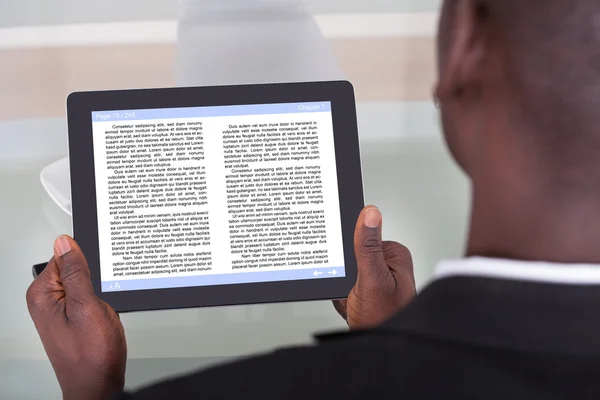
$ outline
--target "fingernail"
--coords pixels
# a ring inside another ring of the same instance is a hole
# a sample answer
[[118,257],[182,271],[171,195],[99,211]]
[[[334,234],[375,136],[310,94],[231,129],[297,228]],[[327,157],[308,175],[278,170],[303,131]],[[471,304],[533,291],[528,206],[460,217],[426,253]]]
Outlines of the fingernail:
[[382,218],[382,216],[380,212],[377,208],[371,208],[366,211],[364,220],[365,224],[368,228],[378,228],[381,222]]
[[55,254],[59,257],[60,257],[66,254],[70,251],[71,251],[71,246],[69,238],[65,236],[61,236],[56,239],[54,246],[55,250]]

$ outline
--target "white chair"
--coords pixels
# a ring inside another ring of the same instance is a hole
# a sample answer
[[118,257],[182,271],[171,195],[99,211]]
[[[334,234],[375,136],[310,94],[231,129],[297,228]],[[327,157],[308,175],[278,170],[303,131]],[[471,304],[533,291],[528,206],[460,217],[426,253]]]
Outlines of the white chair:
[[182,86],[195,85],[216,85],[331,80],[344,78],[327,42],[322,35],[313,17],[308,11],[303,0],[180,0],[180,11],[178,53],[178,84]]

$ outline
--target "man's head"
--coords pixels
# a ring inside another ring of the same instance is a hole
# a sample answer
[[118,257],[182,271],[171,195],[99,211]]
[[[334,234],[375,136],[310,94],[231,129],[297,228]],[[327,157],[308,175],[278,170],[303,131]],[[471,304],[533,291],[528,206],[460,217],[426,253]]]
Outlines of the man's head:
[[[436,95],[440,104],[445,135],[452,154],[473,182],[474,206],[470,247],[470,253],[488,252],[490,241],[502,242],[509,233],[514,236],[539,234],[542,243],[548,229],[560,230],[560,237],[577,235],[574,231],[576,225],[590,219],[593,210],[600,219],[600,1],[594,0],[445,0],[438,37],[439,79]],[[532,258],[545,258],[545,247]]]
[[574,167],[584,160],[600,158],[600,77],[600,1],[590,0],[447,0],[444,4],[439,33],[439,85],[436,91],[442,106],[444,126],[449,144],[458,162],[471,175],[477,163],[473,159],[487,142],[486,135],[499,134],[506,137],[494,139],[494,144],[512,148],[499,150],[507,155],[521,152],[516,147],[524,149],[541,162],[550,161],[550,166]]

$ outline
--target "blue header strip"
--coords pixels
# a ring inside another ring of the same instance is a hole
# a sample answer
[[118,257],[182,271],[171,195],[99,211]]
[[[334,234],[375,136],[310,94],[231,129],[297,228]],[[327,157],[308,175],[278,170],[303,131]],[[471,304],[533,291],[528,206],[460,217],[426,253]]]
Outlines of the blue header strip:
[[240,116],[254,115],[283,114],[325,112],[331,112],[331,102],[312,102],[308,103],[295,103],[229,106],[190,107],[182,108],[152,109],[110,111],[92,112],[92,122],[121,121],[131,121],[164,119],[215,117]]

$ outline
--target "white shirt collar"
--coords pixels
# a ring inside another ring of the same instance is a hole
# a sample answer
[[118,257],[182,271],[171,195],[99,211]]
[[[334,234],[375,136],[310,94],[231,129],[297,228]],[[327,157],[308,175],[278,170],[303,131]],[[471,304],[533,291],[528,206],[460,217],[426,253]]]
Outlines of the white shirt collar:
[[503,279],[547,283],[581,285],[600,285],[600,265],[586,264],[565,264],[497,259],[477,257],[466,258],[466,259],[442,261],[437,265],[434,278],[439,279],[459,276]]

